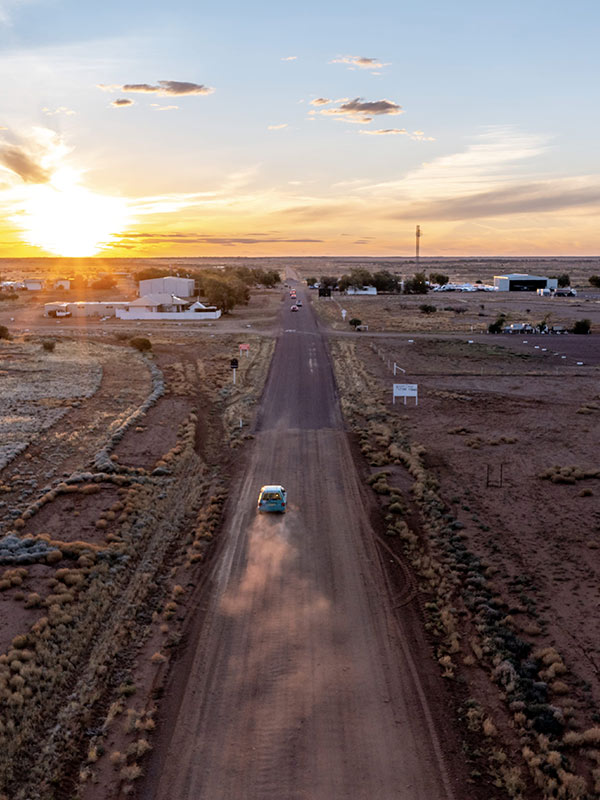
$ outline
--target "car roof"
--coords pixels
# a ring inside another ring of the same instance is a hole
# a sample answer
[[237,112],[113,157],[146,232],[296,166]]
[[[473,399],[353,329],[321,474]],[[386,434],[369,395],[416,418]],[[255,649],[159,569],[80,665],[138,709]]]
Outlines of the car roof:
[[266,491],[285,491],[284,487],[281,485],[266,485],[261,487],[261,492]]

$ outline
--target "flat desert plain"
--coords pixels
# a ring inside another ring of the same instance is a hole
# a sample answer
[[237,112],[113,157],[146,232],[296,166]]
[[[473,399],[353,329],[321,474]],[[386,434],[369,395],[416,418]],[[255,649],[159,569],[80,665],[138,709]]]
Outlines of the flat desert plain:
[[[600,788],[598,602],[600,590],[599,335],[488,335],[485,330],[502,312],[508,321],[570,325],[583,317],[598,325],[598,294],[558,300],[482,293],[319,300],[299,282],[297,268],[288,268],[285,280],[298,288],[304,308],[292,314],[287,289],[256,291],[250,303],[211,325],[125,324],[115,320],[47,320],[36,302],[20,302],[2,317],[14,338],[0,342],[1,415],[0,514],[0,785],[7,798],[299,798],[588,798]],[[259,485],[282,481],[289,490],[290,506],[283,518],[255,514]],[[418,384],[418,401],[392,402],[392,383]],[[133,336],[149,338],[151,350],[142,354],[128,343]],[[347,323],[352,314],[370,327],[357,333]],[[235,386],[229,364],[239,357]]]

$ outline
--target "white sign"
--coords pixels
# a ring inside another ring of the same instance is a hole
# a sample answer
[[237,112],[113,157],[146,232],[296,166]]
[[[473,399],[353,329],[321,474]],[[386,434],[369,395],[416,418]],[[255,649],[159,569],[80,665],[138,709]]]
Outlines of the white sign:
[[345,309],[343,309],[341,310],[342,320],[345,321],[347,313],[347,310]]
[[407,403],[406,397],[415,397],[415,405],[418,405],[418,384],[393,384],[393,404],[395,404],[396,397],[403,397],[405,406]]

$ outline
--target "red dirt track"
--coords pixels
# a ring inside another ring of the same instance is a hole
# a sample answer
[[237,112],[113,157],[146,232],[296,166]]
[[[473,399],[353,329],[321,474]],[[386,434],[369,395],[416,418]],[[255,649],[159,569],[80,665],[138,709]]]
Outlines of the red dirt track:
[[[246,468],[231,488],[229,511],[209,576],[200,593],[195,637],[191,633],[186,651],[171,671],[154,753],[138,795],[146,800],[259,800],[322,800],[402,798],[408,800],[465,800],[466,794],[453,794],[449,774],[419,676],[419,653],[411,654],[414,609],[403,607],[406,620],[395,617],[371,529],[362,486],[341,421],[329,355],[308,303],[296,314],[283,302],[282,325]],[[286,516],[256,515],[255,504],[260,485],[279,481],[287,487],[290,506]]]

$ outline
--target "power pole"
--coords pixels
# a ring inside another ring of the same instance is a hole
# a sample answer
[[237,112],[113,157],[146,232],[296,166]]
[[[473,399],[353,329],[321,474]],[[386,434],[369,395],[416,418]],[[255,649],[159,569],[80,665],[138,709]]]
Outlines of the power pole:
[[420,240],[421,234],[420,225],[416,225],[416,271],[419,272],[420,249]]

